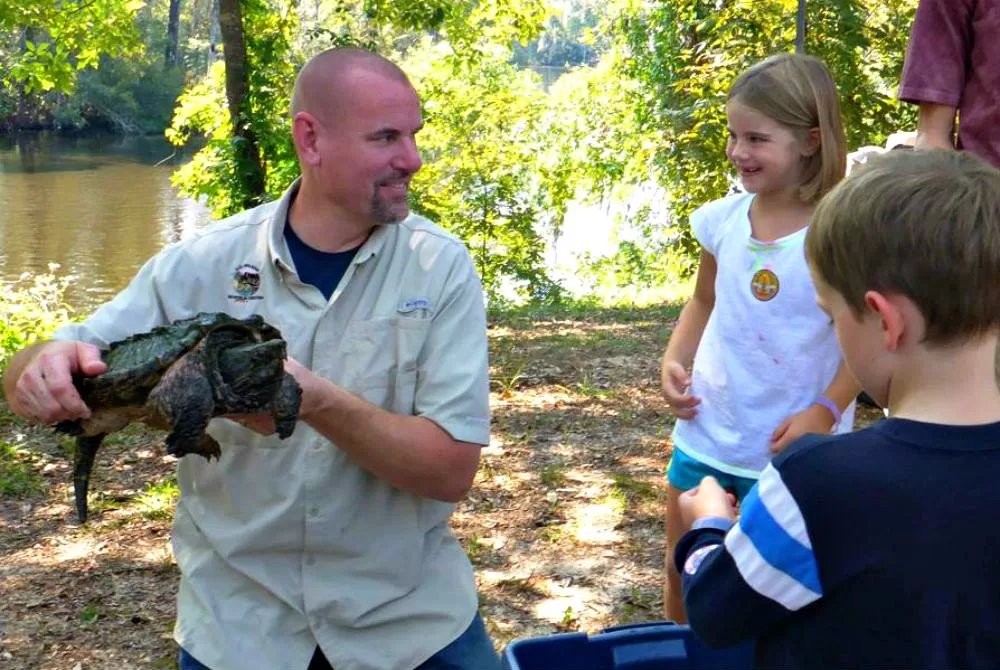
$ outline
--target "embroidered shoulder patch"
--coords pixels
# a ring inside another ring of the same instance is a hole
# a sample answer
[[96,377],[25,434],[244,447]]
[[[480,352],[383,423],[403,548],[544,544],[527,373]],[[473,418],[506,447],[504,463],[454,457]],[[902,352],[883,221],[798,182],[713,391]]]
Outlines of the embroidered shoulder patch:
[[696,573],[701,564],[708,555],[723,545],[717,544],[700,548],[688,556],[684,566],[684,570],[687,574],[692,575]]

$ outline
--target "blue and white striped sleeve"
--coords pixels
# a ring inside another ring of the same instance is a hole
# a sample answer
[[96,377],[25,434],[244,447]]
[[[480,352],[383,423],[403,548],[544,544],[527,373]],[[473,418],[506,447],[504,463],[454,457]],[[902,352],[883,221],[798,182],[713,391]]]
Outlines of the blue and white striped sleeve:
[[790,613],[799,610],[822,597],[823,592],[816,560],[801,511],[778,470],[770,465],[762,473],[759,481],[742,502],[740,520],[723,538],[722,531],[713,529],[692,530],[678,545],[676,561],[682,576],[686,608],[691,626],[708,644],[725,646],[758,636]]

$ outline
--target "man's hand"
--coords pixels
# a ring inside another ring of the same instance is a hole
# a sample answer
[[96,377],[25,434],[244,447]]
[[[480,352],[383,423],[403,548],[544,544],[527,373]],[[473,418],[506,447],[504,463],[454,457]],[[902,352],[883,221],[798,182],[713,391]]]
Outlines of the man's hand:
[[28,361],[15,382],[8,401],[12,410],[21,417],[34,422],[45,424],[90,417],[90,411],[79,395],[73,383],[73,375],[93,376],[103,373],[107,368],[97,347],[82,342],[56,340],[39,345],[37,350]]
[[706,476],[702,480],[698,487],[684,492],[678,498],[681,517],[685,528],[689,528],[697,519],[712,517],[720,517],[735,521],[736,517],[735,499],[733,495],[725,491],[714,477]]
[[[307,368],[292,358],[286,358],[284,365],[285,372],[294,377],[302,390],[302,394],[299,412],[299,419],[303,420],[314,408],[317,404],[316,392],[316,382],[318,378]],[[274,434],[276,430],[274,418],[268,414],[227,414],[222,417],[231,420],[250,430],[265,436]]]
[[778,454],[794,441],[803,435],[810,433],[828,434],[834,425],[834,418],[829,409],[818,404],[814,404],[801,412],[784,420],[774,432],[771,437],[770,451],[774,454]]
[[691,419],[697,415],[697,406],[701,403],[701,399],[693,395],[689,391],[691,382],[690,377],[682,365],[675,361],[666,361],[663,363],[661,378],[662,392],[666,400],[669,411],[681,419]]

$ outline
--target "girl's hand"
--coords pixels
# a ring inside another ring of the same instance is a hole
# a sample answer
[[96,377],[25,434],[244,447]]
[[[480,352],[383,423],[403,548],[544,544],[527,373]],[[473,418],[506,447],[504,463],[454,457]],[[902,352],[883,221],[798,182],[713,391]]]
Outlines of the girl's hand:
[[697,415],[696,407],[701,403],[701,399],[696,397],[688,392],[690,387],[691,380],[684,367],[676,361],[665,361],[662,367],[661,378],[662,392],[666,400],[668,408],[678,419],[691,419]]
[[774,432],[771,437],[770,451],[774,454],[778,454],[794,441],[803,435],[810,433],[827,434],[833,429],[834,419],[829,409],[818,404],[814,404],[801,412],[785,419]]

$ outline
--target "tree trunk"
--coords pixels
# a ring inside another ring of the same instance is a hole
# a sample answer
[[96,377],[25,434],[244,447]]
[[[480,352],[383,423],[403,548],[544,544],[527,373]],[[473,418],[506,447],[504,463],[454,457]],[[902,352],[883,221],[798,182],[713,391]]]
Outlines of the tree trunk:
[[231,122],[233,129],[237,168],[237,178],[242,188],[242,206],[247,209],[263,202],[265,191],[265,176],[258,142],[245,109],[248,88],[247,57],[240,0],[220,0],[219,20],[223,41],[223,51],[226,75],[226,92]]
[[181,0],[170,0],[167,33],[167,40],[165,48],[165,67],[170,68],[177,65],[178,57],[179,27]]
[[221,31],[219,23],[220,9],[220,0],[212,0],[210,11],[209,24],[209,36],[208,59],[206,71],[220,58],[219,47],[219,43],[221,39]]

